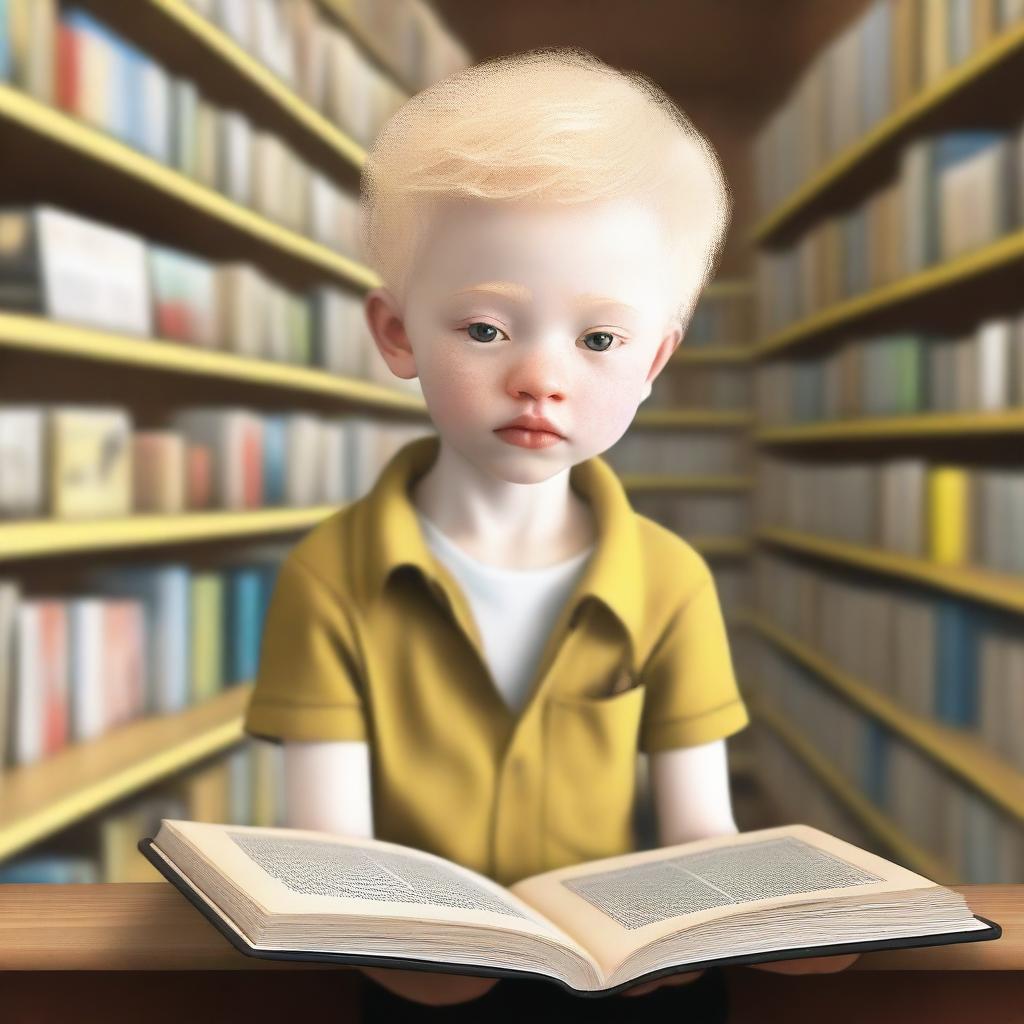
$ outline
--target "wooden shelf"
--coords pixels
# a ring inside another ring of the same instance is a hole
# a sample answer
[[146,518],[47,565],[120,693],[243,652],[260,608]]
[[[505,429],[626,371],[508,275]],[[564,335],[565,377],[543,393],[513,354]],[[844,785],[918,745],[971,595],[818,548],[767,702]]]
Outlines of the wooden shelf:
[[951,593],[975,599],[1015,612],[1024,612],[1024,578],[984,570],[968,566],[947,566],[874,548],[815,537],[795,531],[780,529],[759,529],[755,535],[757,540],[802,553],[923,584]]
[[7,85],[0,84],[0,119],[5,119],[65,150],[70,158],[66,173],[75,174],[75,160],[110,171],[110,189],[116,189],[119,176],[141,184],[186,205],[192,212],[208,219],[211,229],[223,224],[239,230],[273,248],[279,255],[348,284],[364,288],[375,287],[380,283],[376,275],[360,263],[275,222],[98,130]]
[[243,739],[243,718],[253,684],[236,685],[197,706],[173,715],[150,717],[126,724],[95,740],[73,745],[36,764],[7,769],[0,778],[3,798],[0,804],[0,858],[5,858],[119,800],[227,748]]
[[144,0],[169,21],[188,32],[196,44],[205,48],[221,62],[225,68],[245,79],[259,90],[268,101],[274,104],[289,118],[336,153],[338,157],[358,171],[365,161],[366,153],[362,146],[335,126],[332,122],[304,100],[288,85],[266,66],[246,51],[226,33],[182,0]]
[[388,411],[427,413],[423,398],[374,383],[337,375],[320,369],[248,357],[227,351],[204,349],[190,344],[153,338],[133,336],[66,324],[40,316],[0,312],[0,347],[80,358],[148,369],[204,376],[315,395],[325,395]]
[[916,124],[929,114],[933,114],[958,96],[966,86],[976,82],[1024,49],[1024,26],[1016,26],[1005,30],[985,47],[952,69],[933,85],[915,96],[901,108],[883,119],[866,134],[834,158],[767,216],[756,225],[752,233],[752,242],[762,243],[774,237],[811,204],[863,165],[866,160],[884,149],[893,148],[911,136]]
[[723,364],[746,363],[751,362],[755,355],[755,348],[750,345],[724,345],[688,346],[681,344],[674,352],[668,363],[705,364]]
[[943,885],[956,884],[955,872],[938,858],[909,839],[898,825],[887,815],[881,811],[812,744],[780,714],[773,710],[761,699],[751,699],[748,694],[747,699],[753,717],[770,728],[852,815],[886,847],[891,850],[906,867]]
[[754,422],[754,417],[748,412],[690,409],[656,409],[637,412],[633,425],[638,428],[655,428],[692,427],[714,429],[728,429],[750,427]]
[[847,674],[803,643],[794,639],[761,616],[752,615],[749,621],[757,632],[810,670],[824,683],[966,782],[1024,824],[1024,774],[989,749],[973,734],[911,713],[883,693]]
[[936,413],[932,412],[893,417],[873,417],[762,428],[755,432],[755,441],[767,444],[797,444],[834,441],[918,437],[961,437],[965,434],[979,436],[1024,432],[1024,408],[992,412]]
[[1018,229],[994,242],[979,248],[958,258],[941,263],[886,285],[836,303],[766,338],[755,346],[756,357],[761,358],[809,341],[817,334],[828,329],[854,324],[860,319],[903,302],[931,294],[950,286],[959,284],[988,271],[1003,267],[1024,258],[1024,229]]
[[620,479],[624,487],[630,490],[653,490],[670,492],[681,491],[710,492],[723,491],[745,491],[753,488],[753,479],[748,477],[732,476],[713,477],[660,475],[656,474],[623,474]]
[[186,543],[247,538],[274,533],[287,533],[309,529],[343,506],[322,505],[309,508],[274,508],[245,511],[217,510],[169,515],[141,515],[83,521],[44,519],[6,521],[0,525],[0,559],[35,557],[102,550],[139,548]]

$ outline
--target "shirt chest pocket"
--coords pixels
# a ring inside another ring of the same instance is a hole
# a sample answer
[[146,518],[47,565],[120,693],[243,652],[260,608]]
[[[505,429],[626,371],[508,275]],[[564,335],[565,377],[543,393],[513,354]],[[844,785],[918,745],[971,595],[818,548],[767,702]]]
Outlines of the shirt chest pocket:
[[645,692],[643,686],[634,686],[625,691],[602,697],[553,697],[546,708],[545,723],[544,821],[546,870],[628,852],[636,848],[633,824],[639,732]]

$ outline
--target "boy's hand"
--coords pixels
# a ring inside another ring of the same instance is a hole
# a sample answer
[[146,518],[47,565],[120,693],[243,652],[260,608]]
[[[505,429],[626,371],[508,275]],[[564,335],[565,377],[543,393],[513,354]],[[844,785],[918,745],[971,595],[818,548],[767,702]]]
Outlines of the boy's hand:
[[435,1006],[452,1005],[468,1001],[484,994],[492,988],[499,979],[389,968],[361,967],[361,971],[373,980],[394,994],[419,1003]]
[[622,992],[621,995],[634,996],[645,994],[660,987],[670,985],[674,986],[692,983],[703,974],[704,970],[689,972],[672,975],[650,982],[634,986]]
[[845,969],[855,962],[860,957],[859,953],[816,957],[810,957],[791,960],[748,965],[755,968],[785,974],[824,973],[836,973]]
[[[847,968],[859,958],[859,953],[803,958],[785,961],[748,965],[763,970],[786,974],[837,973]],[[632,987],[620,994],[632,996],[642,995],[664,985],[677,985],[690,983],[698,978],[705,971],[701,970],[672,976]]]

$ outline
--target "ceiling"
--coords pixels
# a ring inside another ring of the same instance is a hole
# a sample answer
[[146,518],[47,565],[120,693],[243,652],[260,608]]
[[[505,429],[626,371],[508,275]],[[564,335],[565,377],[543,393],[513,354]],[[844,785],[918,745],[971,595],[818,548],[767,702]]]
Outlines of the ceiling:
[[432,6],[477,60],[536,47],[561,45],[585,48],[609,64],[645,73],[681,104],[689,103],[730,117],[734,127],[752,130],[780,102],[807,62],[835,33],[866,7],[869,0],[489,0],[432,0]]

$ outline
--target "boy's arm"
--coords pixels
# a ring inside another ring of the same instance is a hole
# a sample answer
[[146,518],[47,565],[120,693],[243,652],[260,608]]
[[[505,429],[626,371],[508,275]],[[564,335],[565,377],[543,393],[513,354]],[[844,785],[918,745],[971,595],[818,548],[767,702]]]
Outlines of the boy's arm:
[[725,739],[718,739],[705,744],[658,752],[650,755],[651,786],[657,821],[660,846],[669,846],[719,835],[733,834],[739,831],[734,819],[730,798]]
[[363,741],[285,741],[284,746],[284,761],[287,823],[289,827],[320,830],[347,836],[373,838],[373,829],[368,744]]

